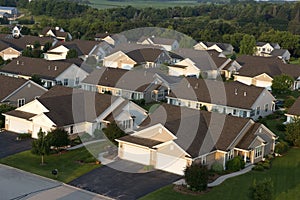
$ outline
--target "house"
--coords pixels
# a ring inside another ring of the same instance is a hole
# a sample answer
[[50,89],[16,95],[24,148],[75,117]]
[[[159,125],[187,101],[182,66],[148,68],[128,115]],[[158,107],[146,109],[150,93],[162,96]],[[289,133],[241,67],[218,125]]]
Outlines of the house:
[[237,57],[237,62],[242,66],[234,75],[234,80],[248,85],[253,85],[259,87],[263,87],[271,89],[272,81],[274,77],[279,75],[284,74],[291,76],[294,80],[294,84],[292,89],[296,90],[300,88],[300,65],[289,64],[285,64],[282,60],[275,57],[270,57],[248,56],[244,56]]
[[33,100],[44,94],[48,90],[30,80],[23,79],[19,79],[2,75],[0,75],[0,104],[8,104],[17,107],[23,106],[24,104]]
[[98,62],[103,60],[105,56],[107,56],[112,52],[113,48],[110,44],[104,41],[100,42],[100,43],[95,45],[94,47],[89,53],[87,57],[94,57],[96,60]]
[[253,86],[249,86],[238,82],[225,82],[213,80],[208,80],[192,78],[182,79],[181,83],[177,85],[167,97],[166,97],[168,104],[187,107],[199,110],[204,108],[211,112],[216,112],[240,117],[256,119],[269,115],[274,111],[275,107],[274,103],[275,99],[267,89]]
[[274,50],[276,49],[280,49],[280,45],[277,43],[260,42],[257,42],[256,45],[256,50],[255,55],[259,56],[263,56],[268,55]]
[[117,46],[124,43],[127,43],[127,39],[124,35],[120,34],[116,34],[112,35],[108,34],[103,34],[99,35],[96,35],[96,36],[95,40],[98,41],[104,41],[106,42],[112,46],[116,47]]
[[0,55],[4,60],[8,60],[19,57],[22,53],[22,51],[28,48],[34,48],[36,44],[39,44],[39,50],[43,50],[46,44],[48,43],[52,45],[54,43],[53,39],[49,38],[41,38],[36,36],[24,35],[20,36],[22,37],[13,37],[13,35],[1,34],[0,35]]
[[63,61],[49,61],[39,58],[33,58],[25,57],[21,56],[21,57],[15,59],[0,69],[0,74],[18,78],[30,79],[34,75],[35,75],[41,78],[42,82],[44,82],[44,87],[49,88],[57,84],[66,86],[71,87],[79,87],[80,83],[88,74],[88,73],[79,67],[82,61],[77,59],[71,59]]
[[55,40],[64,41],[68,41],[72,40],[72,37],[70,33],[69,32],[65,32],[63,28],[59,27],[54,27],[56,28],[50,27],[45,27],[42,31],[40,35],[38,36],[41,37],[49,37],[57,39]]
[[195,45],[194,44],[194,49],[197,50],[215,50],[220,53],[223,53],[225,55],[229,55],[234,53],[234,49],[232,45],[227,43],[223,43],[209,42],[200,42]]
[[5,113],[5,129],[11,131],[18,133],[31,133],[33,138],[38,138],[37,133],[41,130],[47,132],[57,128],[61,128],[67,131],[72,136],[84,133],[88,133],[92,136],[96,129],[100,129],[110,122],[108,119],[115,121],[123,127],[125,131],[131,131],[141,123],[147,115],[145,110],[133,103],[120,97],[114,97],[110,95],[102,94],[76,89],[68,88],[61,86],[55,86],[42,96],[12,111]]
[[175,50],[179,48],[179,44],[177,40],[175,39],[167,38],[163,38],[152,36],[153,37],[148,37],[142,36],[137,42],[137,44],[145,45],[149,45],[158,46],[163,48],[167,51],[171,51]]
[[90,91],[95,91],[101,93],[107,93],[111,94],[115,96],[121,96],[124,98],[134,100],[140,100],[144,99],[146,103],[154,101],[160,101],[164,99],[171,89],[179,80],[177,77],[169,77],[161,73],[153,72],[149,70],[127,70],[116,68],[108,68],[102,67],[101,69],[97,69],[92,72],[89,76],[82,81],[82,89]]
[[111,35],[107,32],[103,33],[99,33],[95,34],[94,40],[97,41],[103,41],[103,39],[107,37],[108,36],[109,36]]
[[84,60],[89,56],[92,51],[95,51],[95,49],[99,43],[100,42],[95,41],[81,40],[77,39],[72,41],[66,42],[61,42],[57,43],[45,53],[44,54],[44,59],[49,60],[62,60],[67,59],[67,55],[68,53],[71,49],[76,50],[78,57]]
[[131,161],[145,165],[152,166],[157,169],[180,175],[184,175],[184,169],[194,162],[198,162],[209,167],[215,163],[220,163],[225,170],[226,162],[236,156],[241,156],[246,163],[255,163],[260,161],[267,155],[274,152],[276,136],[266,127],[262,124],[256,123],[251,119],[246,119],[242,118],[186,108],[177,107],[172,105],[162,104],[143,122],[138,130],[129,135],[116,139],[118,143],[118,154],[119,158]]
[[277,43],[258,42],[257,42],[256,45],[256,50],[255,55],[258,56],[262,56],[267,57],[272,56],[277,57],[283,60],[284,61],[289,61],[291,55],[289,51],[286,49],[281,49],[280,45]]
[[1,12],[3,17],[4,16],[8,18],[13,18],[13,19],[17,17],[19,13],[18,14],[18,9],[15,7],[10,7],[0,6],[0,14]]
[[285,122],[283,123],[285,124],[292,123],[294,120],[294,118],[299,118],[300,114],[300,97],[297,98],[297,99],[291,107],[290,107],[285,115],[286,117],[287,115],[287,118]]
[[153,68],[158,67],[165,63],[169,62],[170,58],[167,51],[155,48],[140,48],[142,49],[137,49],[127,52],[121,51],[121,50],[104,57],[103,64],[104,67],[118,68],[130,70],[134,68],[135,66],[140,65],[144,67],[145,68]]
[[200,76],[211,79],[215,79],[219,76],[222,69],[226,66],[231,63],[231,59],[227,59],[226,57],[219,53],[215,51],[195,50],[193,49],[181,48],[172,52],[172,57],[176,57],[174,64],[168,66],[169,70],[169,75],[174,76],[194,76],[198,78]]

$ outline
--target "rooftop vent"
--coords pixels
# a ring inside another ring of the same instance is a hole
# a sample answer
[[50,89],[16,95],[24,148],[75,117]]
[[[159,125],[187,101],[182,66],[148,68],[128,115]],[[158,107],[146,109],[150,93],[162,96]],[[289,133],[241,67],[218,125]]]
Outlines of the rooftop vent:
[[236,96],[238,91],[235,87],[235,92],[234,92]]
[[244,96],[247,96],[247,92],[244,92]]

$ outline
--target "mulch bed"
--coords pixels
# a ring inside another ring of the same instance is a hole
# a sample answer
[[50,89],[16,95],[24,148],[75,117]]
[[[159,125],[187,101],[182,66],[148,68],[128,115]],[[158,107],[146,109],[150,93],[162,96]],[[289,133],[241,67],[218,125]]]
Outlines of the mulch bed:
[[187,188],[187,187],[180,185],[174,185],[173,189],[177,192],[184,194],[186,194],[196,196],[201,195],[207,193],[212,189],[210,188],[208,188],[204,191],[192,191]]

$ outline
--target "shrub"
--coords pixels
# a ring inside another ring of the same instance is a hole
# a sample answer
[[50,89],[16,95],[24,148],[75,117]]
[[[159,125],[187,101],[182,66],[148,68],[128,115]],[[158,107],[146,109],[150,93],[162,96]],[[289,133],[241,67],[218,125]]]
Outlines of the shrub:
[[244,168],[245,167],[245,163],[243,159],[239,156],[237,156],[232,159],[226,162],[226,169],[230,171],[239,171],[239,170]]
[[288,151],[289,147],[288,143],[286,142],[281,140],[281,141],[276,144],[275,149],[275,153],[282,154]]
[[222,163],[216,162],[212,164],[211,169],[214,173],[215,172],[219,173],[223,171],[223,165],[221,164]]
[[208,181],[209,173],[209,172],[206,166],[197,163],[193,163],[190,167],[189,165],[185,170],[184,175],[185,180],[187,184],[191,190],[199,191],[203,191],[206,190]]
[[271,179],[264,179],[264,180],[257,182],[254,179],[252,186],[250,187],[250,191],[251,199],[256,200],[269,200],[273,199],[273,183]]
[[97,161],[98,160],[94,157],[91,156],[86,158],[82,161],[85,163],[93,163]]
[[270,162],[263,162],[262,165],[263,168],[266,169],[270,169],[271,167]]
[[252,170],[259,171],[264,171],[264,167],[260,164],[255,165],[252,169]]
[[27,133],[23,133],[25,134],[19,134],[18,137],[20,140],[25,139],[31,138],[31,134]]
[[276,127],[279,131],[285,131],[286,129],[286,125],[282,124],[277,124]]

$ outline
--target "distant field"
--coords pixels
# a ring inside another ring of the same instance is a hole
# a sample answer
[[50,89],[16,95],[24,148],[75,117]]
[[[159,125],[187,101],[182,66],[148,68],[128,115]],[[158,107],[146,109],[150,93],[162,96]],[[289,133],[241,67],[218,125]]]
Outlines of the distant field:
[[184,1],[186,0],[180,1],[145,1],[141,0],[123,1],[118,1],[100,0],[88,0],[91,2],[91,6],[99,9],[114,8],[121,7],[125,7],[130,5],[134,7],[141,8],[149,7],[158,8],[163,8],[181,6],[191,6],[198,5],[197,1],[195,0],[190,0]]

